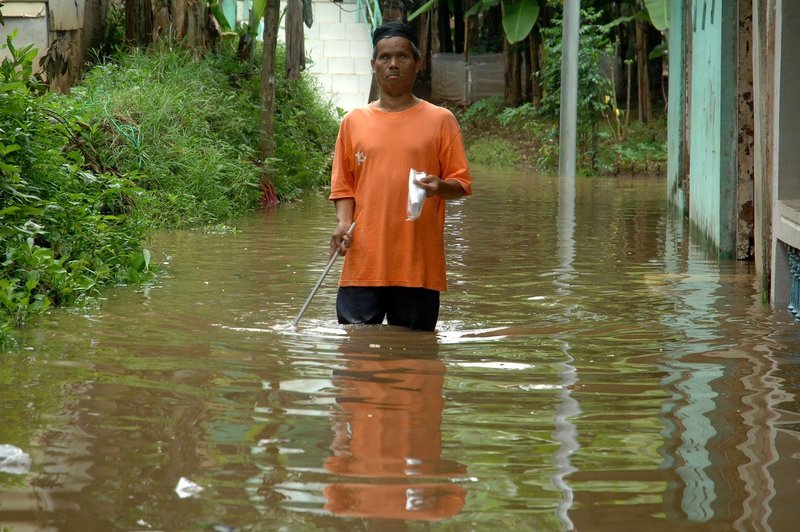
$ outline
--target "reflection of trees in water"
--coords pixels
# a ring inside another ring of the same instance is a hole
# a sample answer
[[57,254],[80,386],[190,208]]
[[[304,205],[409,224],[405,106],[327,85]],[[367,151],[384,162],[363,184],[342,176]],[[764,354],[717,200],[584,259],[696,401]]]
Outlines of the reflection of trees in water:
[[[208,386],[208,371],[169,368],[160,370],[142,370],[116,376],[113,382],[86,382],[69,385],[65,391],[67,396],[76,398],[65,403],[59,417],[36,438],[43,452],[36,455],[35,476],[32,480],[32,505],[27,523],[44,523],[64,530],[91,530],[141,527],[143,522],[153,527],[179,529],[200,521],[211,510],[200,501],[186,500],[176,505],[177,497],[173,490],[181,476],[197,478],[201,471],[215,465],[215,459],[209,454],[204,423],[210,416],[208,403],[200,391]],[[153,387],[156,382],[165,382],[164,388]]]

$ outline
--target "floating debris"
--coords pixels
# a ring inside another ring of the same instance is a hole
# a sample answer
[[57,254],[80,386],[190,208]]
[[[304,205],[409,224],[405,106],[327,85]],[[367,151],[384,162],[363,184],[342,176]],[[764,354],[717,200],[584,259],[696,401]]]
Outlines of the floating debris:
[[31,464],[31,459],[29,455],[17,447],[9,444],[0,444],[0,473],[5,473],[19,475],[25,474],[30,470]]

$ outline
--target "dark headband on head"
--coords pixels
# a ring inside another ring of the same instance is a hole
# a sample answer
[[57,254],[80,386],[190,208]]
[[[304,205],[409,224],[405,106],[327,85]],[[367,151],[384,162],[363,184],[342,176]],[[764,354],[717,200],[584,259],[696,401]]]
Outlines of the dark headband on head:
[[388,22],[376,28],[373,34],[373,46],[376,46],[379,41],[385,38],[394,37],[402,37],[410,41],[415,47],[417,46],[415,30],[410,26],[401,22],[392,21],[394,22]]

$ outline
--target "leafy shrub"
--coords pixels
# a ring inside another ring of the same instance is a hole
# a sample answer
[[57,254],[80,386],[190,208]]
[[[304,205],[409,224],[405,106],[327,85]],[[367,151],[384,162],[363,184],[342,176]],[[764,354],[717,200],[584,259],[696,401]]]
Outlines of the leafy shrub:
[[504,107],[504,102],[502,97],[497,96],[489,98],[483,99],[476,102],[466,109],[460,117],[460,122],[466,126],[479,126],[483,123],[496,121],[498,116]]
[[81,150],[73,142],[79,124],[56,113],[31,93],[31,62],[36,53],[31,46],[16,50],[10,37],[3,48],[8,48],[10,56],[0,63],[0,218],[0,348],[12,343],[11,329],[26,320],[32,313],[41,312],[53,305],[78,301],[94,294],[105,284],[142,280],[149,272],[149,253],[141,247],[144,231],[142,225],[129,215],[139,191],[132,182],[122,177],[90,168]]
[[[607,28],[596,23],[602,14],[590,8],[581,11],[581,26],[579,38],[578,65],[578,121],[585,129],[594,127],[608,106],[607,96],[613,95],[613,87],[611,79],[602,72],[600,64],[602,56],[613,53],[612,44],[607,35]],[[561,107],[561,92],[562,18],[555,16],[551,27],[541,29],[548,58],[543,68],[538,74],[543,86],[544,95],[541,110],[545,116],[557,117]]]
[[[259,162],[256,149],[260,126],[258,72],[234,60],[232,45],[200,60],[169,45],[149,52],[135,51],[103,60],[69,96],[46,95],[43,99],[31,93],[32,47],[16,50],[9,39],[7,45],[12,57],[0,63],[0,346],[11,343],[11,330],[33,314],[55,305],[81,302],[109,284],[144,281],[151,273],[150,254],[141,244],[152,228],[218,224],[257,206],[265,174],[275,183],[279,197],[289,200],[302,189],[327,184],[338,124],[331,107],[321,99],[310,75],[291,82],[278,75],[276,123],[276,158]],[[277,72],[282,73],[284,51],[280,50]]]
[[[179,48],[164,46],[152,51],[132,51],[89,71],[82,86],[74,88],[70,97],[60,99],[65,112],[92,117],[83,135],[87,142],[97,147],[99,158],[109,167],[129,176],[146,192],[138,203],[139,214],[157,227],[175,227],[211,224],[235,218],[257,206],[262,194],[261,185],[268,178],[275,186],[280,199],[291,199],[303,189],[323,185],[329,178],[331,155],[338,125],[331,108],[323,105],[310,76],[295,82],[279,76],[276,90],[275,157],[270,161],[260,161],[257,148],[260,126],[259,77],[258,71],[248,71],[249,65],[235,62],[233,49],[227,45],[219,51],[199,60]],[[284,51],[278,53],[278,72],[283,72]]]
[[467,151],[468,159],[471,164],[498,167],[514,167],[518,162],[519,158],[514,147],[504,140],[496,137],[482,137],[471,143]]
[[510,125],[514,125],[523,129],[529,129],[532,125],[537,123],[541,112],[531,103],[526,103],[518,107],[510,107],[503,109],[498,118],[500,124],[505,127]]

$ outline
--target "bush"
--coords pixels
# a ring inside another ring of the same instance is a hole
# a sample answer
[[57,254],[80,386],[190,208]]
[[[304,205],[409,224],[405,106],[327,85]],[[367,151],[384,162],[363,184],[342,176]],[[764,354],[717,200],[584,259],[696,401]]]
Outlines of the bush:
[[143,226],[129,215],[139,190],[131,181],[113,174],[92,169],[73,140],[79,124],[56,113],[30,91],[31,60],[36,55],[32,47],[16,50],[10,39],[5,46],[12,55],[0,64],[0,219],[0,348],[13,343],[11,331],[34,313],[43,311],[53,305],[75,302],[97,293],[99,287],[113,283],[142,280],[149,272],[149,253],[140,246],[144,235]]
[[[17,50],[8,42],[11,58],[0,63],[0,348],[11,344],[13,328],[54,305],[78,303],[97,294],[102,287],[122,283],[140,283],[151,275],[150,254],[141,244],[153,228],[219,224],[258,206],[264,177],[271,178],[281,199],[291,199],[304,189],[327,184],[338,124],[330,105],[322,102],[309,75],[297,82],[278,77],[275,133],[276,157],[269,161],[258,161],[257,150],[260,120],[257,71],[235,60],[232,45],[200,60],[168,45],[150,52],[132,51],[93,68],[69,96],[36,96],[30,89],[32,48]],[[284,54],[280,51],[278,70],[281,74]]]
[[[330,107],[323,105],[309,76],[295,83],[279,76],[276,98],[275,136],[276,154],[272,161],[260,161],[257,150],[260,125],[260,109],[258,93],[259,72],[248,72],[249,65],[233,61],[234,51],[229,45],[199,61],[183,50],[164,45],[153,51],[134,51],[119,56],[116,61],[101,65],[89,72],[81,86],[74,88],[70,96],[58,99],[64,113],[88,116],[84,139],[97,148],[98,157],[105,165],[131,177],[145,192],[138,204],[139,215],[157,227],[181,227],[211,224],[235,218],[257,206],[262,194],[262,183],[270,179],[280,199],[289,200],[302,190],[326,183],[329,177],[331,156],[338,124]],[[278,56],[278,71],[282,73],[283,49]]]
[[468,148],[467,153],[470,164],[475,164],[496,167],[513,167],[518,163],[519,157],[514,147],[506,141],[497,137],[484,137],[475,140]]

